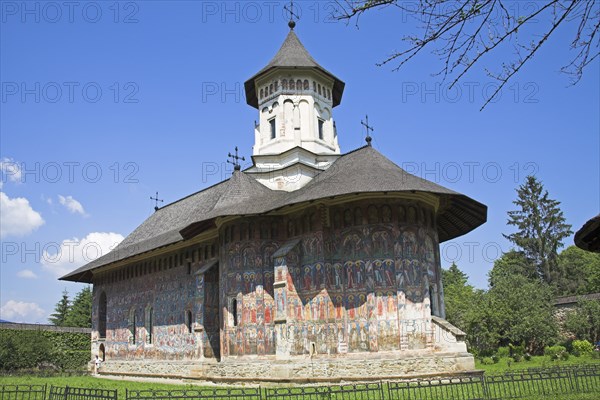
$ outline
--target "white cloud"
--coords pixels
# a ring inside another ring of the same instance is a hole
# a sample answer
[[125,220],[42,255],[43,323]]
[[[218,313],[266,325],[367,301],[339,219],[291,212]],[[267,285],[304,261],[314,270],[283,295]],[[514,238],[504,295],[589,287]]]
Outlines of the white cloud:
[[11,300],[8,300],[0,309],[0,318],[12,322],[33,322],[39,319],[45,315],[45,311],[37,304]]
[[116,247],[124,238],[122,235],[116,233],[96,232],[92,232],[82,239],[75,238],[63,240],[61,244],[53,246],[47,245],[42,255],[42,267],[58,276],[62,276],[71,271],[101,256],[106,254]]
[[4,182],[10,181],[13,182],[21,182],[22,174],[21,168],[20,164],[14,161],[13,159],[4,157],[5,158],[0,159],[0,188],[2,188]]
[[26,269],[18,272],[17,275],[18,277],[26,279],[37,279],[38,277],[33,271]]
[[58,198],[61,205],[65,206],[69,212],[73,213],[77,213],[84,216],[88,216],[87,215],[81,203],[75,199],[71,196],[67,196],[65,197],[61,195],[58,195]]
[[7,236],[23,236],[32,232],[41,226],[45,222],[40,214],[31,208],[29,201],[25,198],[9,198],[4,192],[0,192],[0,221],[0,237],[3,238]]

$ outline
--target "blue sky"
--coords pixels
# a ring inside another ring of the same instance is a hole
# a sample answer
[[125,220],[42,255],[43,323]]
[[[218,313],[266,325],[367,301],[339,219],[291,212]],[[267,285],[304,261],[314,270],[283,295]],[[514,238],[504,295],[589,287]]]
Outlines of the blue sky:
[[[85,286],[56,280],[59,275],[77,267],[131,232],[154,211],[150,196],[157,192],[168,203],[224,179],[232,172],[225,163],[227,153],[237,145],[248,161],[253,143],[253,121],[258,118],[257,111],[244,103],[243,82],[264,66],[276,52],[289,31],[282,10],[286,2],[194,2],[190,1],[78,2],[69,7],[60,2],[0,2],[0,79],[2,86],[0,105],[0,157],[2,161],[2,256],[0,272],[0,319],[44,323],[65,288],[72,296]],[[596,59],[577,86],[569,87],[569,78],[558,71],[568,60],[572,25],[563,27],[503,91],[500,100],[479,111],[487,91],[494,87],[482,67],[496,67],[511,51],[503,48],[467,75],[457,89],[448,91],[448,82],[431,75],[442,66],[434,55],[424,54],[398,71],[374,65],[401,46],[401,36],[416,32],[413,21],[392,8],[362,16],[359,26],[331,21],[328,17],[336,2],[300,1],[302,15],[295,32],[316,60],[347,83],[341,105],[333,110],[343,153],[364,145],[364,131],[359,123],[366,113],[375,129],[373,145],[394,162],[413,173],[470,196],[488,206],[488,222],[476,230],[441,247],[443,268],[454,261],[469,274],[471,283],[484,289],[493,259],[511,247],[500,234],[513,232],[506,224],[506,211],[513,209],[516,187],[532,172],[542,181],[552,197],[562,202],[563,213],[575,230],[600,211],[600,93],[600,66]]]

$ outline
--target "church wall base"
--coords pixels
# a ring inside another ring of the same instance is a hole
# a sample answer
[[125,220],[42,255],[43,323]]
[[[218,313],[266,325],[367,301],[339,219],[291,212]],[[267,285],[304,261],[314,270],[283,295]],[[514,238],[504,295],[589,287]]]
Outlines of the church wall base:
[[190,379],[209,382],[222,383],[285,384],[324,383],[334,383],[344,381],[367,381],[401,379],[409,377],[437,376],[467,373],[475,371],[474,358],[470,353],[429,353],[412,355],[398,354],[394,357],[376,358],[325,358],[282,360],[258,360],[236,359],[219,362],[212,361],[158,361],[154,360],[118,361],[107,361],[102,368],[101,374],[113,375],[178,379]]

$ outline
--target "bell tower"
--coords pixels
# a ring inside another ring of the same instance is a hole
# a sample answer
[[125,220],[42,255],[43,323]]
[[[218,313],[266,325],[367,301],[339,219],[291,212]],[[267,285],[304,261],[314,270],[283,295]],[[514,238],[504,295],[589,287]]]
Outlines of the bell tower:
[[259,119],[255,126],[255,141],[253,149],[253,167],[245,171],[266,186],[274,190],[294,191],[306,184],[316,175],[329,167],[340,155],[336,126],[332,116],[332,109],[340,103],[344,87],[344,83],[316,62],[301,43],[294,31],[294,23],[290,22],[290,30],[283,44],[273,59],[261,70],[245,83],[247,103],[259,111]]

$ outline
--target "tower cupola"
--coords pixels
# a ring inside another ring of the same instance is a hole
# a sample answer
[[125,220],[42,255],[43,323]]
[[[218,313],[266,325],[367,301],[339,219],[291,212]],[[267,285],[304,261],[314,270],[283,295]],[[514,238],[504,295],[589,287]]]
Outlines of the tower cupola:
[[302,44],[290,24],[290,31],[275,57],[262,69],[245,83],[245,88],[247,103],[259,110],[259,122],[255,124],[255,141],[253,149],[254,167],[247,171],[255,175],[256,179],[272,189],[292,191],[298,189],[308,182],[313,176],[327,168],[340,154],[336,127],[332,115],[332,109],[340,104],[345,84],[335,76],[317,63]]

